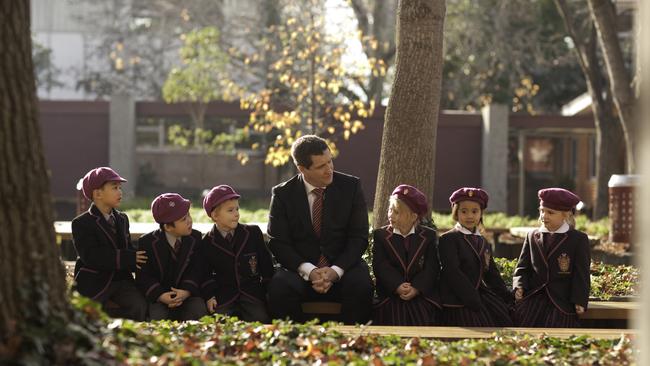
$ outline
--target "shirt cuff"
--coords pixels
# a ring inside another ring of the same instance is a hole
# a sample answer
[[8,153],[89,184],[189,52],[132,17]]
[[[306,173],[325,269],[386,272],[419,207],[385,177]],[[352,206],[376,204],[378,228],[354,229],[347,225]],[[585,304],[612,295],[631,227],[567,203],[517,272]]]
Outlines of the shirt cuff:
[[316,269],[317,267],[311,263],[307,262],[303,262],[298,268],[298,272],[301,277],[306,281],[309,281],[309,276],[312,270]]
[[346,272],[343,269],[335,265],[331,266],[331,267],[338,275],[339,276],[339,280],[342,279],[343,275]]

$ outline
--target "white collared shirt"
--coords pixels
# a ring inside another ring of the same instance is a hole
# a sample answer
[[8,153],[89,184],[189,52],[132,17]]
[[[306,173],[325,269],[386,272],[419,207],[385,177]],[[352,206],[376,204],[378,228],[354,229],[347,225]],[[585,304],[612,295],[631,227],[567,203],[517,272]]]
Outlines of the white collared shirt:
[[415,231],[415,225],[413,225],[410,230],[406,235],[402,234],[398,228],[394,227],[393,228],[393,233],[404,237],[405,238],[409,235],[413,234]]
[[220,228],[219,227],[216,223],[215,226],[217,229],[217,230],[222,236],[225,239],[228,234],[231,234],[232,237],[234,237],[234,230],[229,231],[225,231]]
[[468,229],[464,227],[458,222],[457,222],[454,227],[457,230],[464,234],[482,236],[479,231],[478,226],[476,227],[475,232],[472,232],[468,230]]
[[181,239],[165,231],[165,235],[168,243],[171,247],[173,250],[177,240]]
[[[316,195],[313,191],[314,189],[319,188],[313,185],[306,181],[306,180],[303,174],[302,177],[307,195],[309,205],[310,217],[313,215],[313,205],[316,199]],[[309,276],[312,271],[317,268],[315,265],[309,262],[303,262],[298,268],[298,273],[305,281],[309,281]],[[344,270],[336,265],[330,267],[338,274],[340,280],[344,274]],[[325,189],[325,187],[320,187],[320,188]],[[313,222],[313,216],[312,219]]]
[[566,233],[570,228],[571,227],[567,224],[569,223],[564,222],[558,229],[554,231],[550,231],[542,224],[539,229],[539,232],[546,233],[550,233],[554,234],[559,233]]

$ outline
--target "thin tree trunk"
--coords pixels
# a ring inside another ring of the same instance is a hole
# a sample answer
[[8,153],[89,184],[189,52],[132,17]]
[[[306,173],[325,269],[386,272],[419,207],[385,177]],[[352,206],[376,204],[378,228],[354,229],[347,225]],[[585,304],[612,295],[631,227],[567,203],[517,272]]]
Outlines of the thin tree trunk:
[[398,4],[396,42],[397,46],[395,78],[386,114],[382,140],[381,153],[374,206],[373,225],[376,228],[386,224],[388,198],[394,187],[402,183],[414,185],[423,191],[431,203],[433,196],[436,135],[438,121],[440,100],[443,56],[443,29],[445,13],[445,0],[401,0]]
[[573,25],[577,23],[572,15],[565,0],[555,0],[556,6],[564,22],[567,33],[573,41],[577,58],[586,81],[588,91],[592,99],[591,105],[596,129],[596,177],[595,198],[593,212],[593,219],[599,219],[608,215],[608,181],[611,175],[622,171],[619,155],[623,145],[622,141],[623,137],[621,128],[614,114],[610,93],[606,91],[606,87],[603,83],[596,51],[597,45],[595,28],[592,20],[588,38],[584,42]]
[[616,27],[616,11],[610,0],[588,0],[590,12],[597,29],[608,73],[614,102],[619,114],[626,143],[626,161],[628,173],[634,173],[636,169],[635,164],[635,157],[636,147],[635,140],[636,132],[634,116],[634,108],[636,100],[631,83],[631,72],[626,69]]
[[2,226],[0,233],[0,351],[5,343],[15,341],[18,334],[25,329],[28,322],[41,322],[46,325],[49,317],[55,315],[66,317],[68,305],[64,271],[56,244],[53,226],[53,214],[48,176],[44,158],[38,121],[37,101],[31,54],[30,10],[29,1],[0,1],[0,44],[3,50],[0,54],[0,222]]

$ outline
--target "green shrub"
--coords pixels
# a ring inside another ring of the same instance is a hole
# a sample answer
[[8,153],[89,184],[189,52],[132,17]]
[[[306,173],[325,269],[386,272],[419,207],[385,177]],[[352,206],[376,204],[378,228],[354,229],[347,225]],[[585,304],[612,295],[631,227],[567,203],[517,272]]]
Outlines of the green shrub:
[[[639,270],[633,266],[604,264],[600,262],[592,262],[590,271],[591,273],[591,282],[590,297],[605,300],[609,300],[613,297],[638,296]],[[516,267],[517,260],[511,260],[503,258],[495,258],[495,262],[502,278],[508,287],[512,287],[512,280],[514,271]]]
[[331,323],[318,326],[313,323],[301,324],[279,321],[267,326],[217,315],[204,317],[200,321],[180,323],[171,321],[140,323],[117,319],[107,320],[95,316],[96,309],[86,306],[76,311],[83,313],[90,309],[94,324],[101,324],[92,338],[96,343],[87,352],[79,354],[78,364],[167,364],[190,365],[215,364],[250,365],[256,364],[297,365],[328,364],[335,365],[397,364],[452,365],[467,364],[526,365],[551,364],[566,365],[583,364],[620,365],[632,363],[638,352],[628,337],[612,340],[601,340],[585,336],[572,337],[565,339],[517,334],[512,332],[495,333],[489,339],[469,339],[451,342],[438,340],[389,336],[367,335],[361,327],[356,335],[344,335],[333,329]]

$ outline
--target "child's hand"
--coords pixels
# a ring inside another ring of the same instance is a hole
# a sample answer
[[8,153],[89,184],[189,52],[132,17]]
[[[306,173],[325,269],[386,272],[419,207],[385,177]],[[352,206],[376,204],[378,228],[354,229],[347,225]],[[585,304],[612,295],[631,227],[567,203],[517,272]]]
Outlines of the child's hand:
[[581,306],[576,304],[575,307],[576,313],[579,314],[583,314],[585,311],[584,307]]
[[399,286],[398,287],[395,292],[401,297],[402,296],[406,294],[409,290],[410,284],[405,282],[406,283],[403,283]]
[[517,288],[515,292],[515,299],[516,301],[520,301],[523,297],[523,288]]
[[400,295],[400,298],[406,301],[409,301],[415,297],[419,294],[419,290],[409,284],[408,285],[408,290],[406,294],[402,295]]
[[172,287],[171,290],[177,295],[176,298],[178,301],[182,302],[188,298],[190,297],[191,293],[188,291],[183,289],[179,289]]
[[137,251],[136,254],[136,266],[139,270],[141,267],[141,265],[145,264],[148,258],[146,255],[146,251]]
[[158,301],[164,304],[169,306],[174,300],[175,294],[173,291],[169,291],[164,293],[159,296]]
[[216,311],[217,303],[215,296],[206,301],[206,303],[207,309],[209,313],[213,313]]

